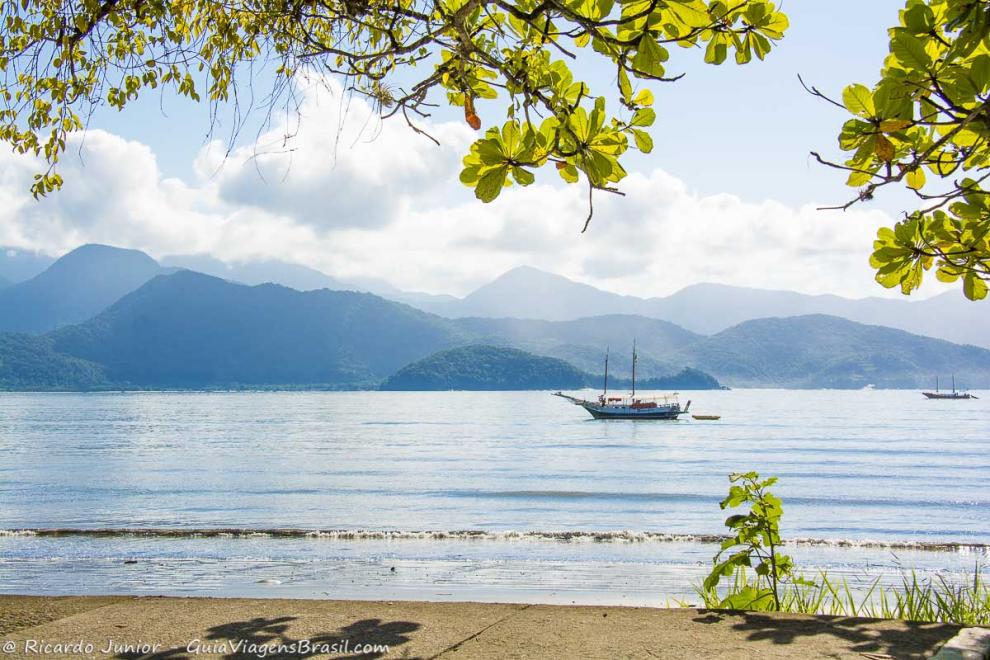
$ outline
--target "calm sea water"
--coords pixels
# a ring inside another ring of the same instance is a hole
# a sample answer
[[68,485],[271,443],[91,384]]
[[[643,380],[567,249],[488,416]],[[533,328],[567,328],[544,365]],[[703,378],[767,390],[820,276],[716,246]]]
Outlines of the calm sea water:
[[[584,411],[546,393],[258,393],[0,394],[0,530],[73,529],[68,537],[9,531],[0,536],[0,591],[42,593],[116,592],[298,595],[302,596],[472,598],[511,600],[651,602],[658,594],[686,594],[713,554],[707,535],[723,532],[720,507],[730,471],[753,470],[780,477],[785,537],[817,541],[793,548],[804,565],[866,575],[879,571],[894,576],[901,567],[962,572],[986,560],[990,534],[990,392],[973,401],[927,401],[918,392],[741,390],[691,393],[693,412],[723,415],[719,422],[592,421]],[[188,532],[221,529],[257,531],[206,537]],[[960,547],[931,551],[915,545],[951,543]],[[143,529],[187,531],[177,535],[132,533]],[[274,530],[324,531],[300,538]],[[92,534],[92,530],[125,530],[130,533]]]

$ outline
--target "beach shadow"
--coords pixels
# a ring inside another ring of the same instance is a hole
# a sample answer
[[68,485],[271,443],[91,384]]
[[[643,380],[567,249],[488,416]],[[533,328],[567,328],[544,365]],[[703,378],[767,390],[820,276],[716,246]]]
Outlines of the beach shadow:
[[831,636],[851,644],[848,650],[862,654],[887,655],[899,658],[925,658],[939,646],[958,632],[961,627],[953,624],[896,621],[887,626],[877,626],[882,620],[854,617],[820,615],[792,618],[756,612],[699,610],[701,616],[694,618],[693,622],[705,624],[728,623],[735,630],[748,633],[746,638],[751,641],[768,640],[775,644],[784,645],[794,643],[796,639],[820,636]]
[[[396,648],[410,641],[410,634],[421,628],[420,624],[409,621],[395,621],[385,622],[380,619],[363,619],[342,627],[335,631],[297,638],[289,634],[290,624],[299,617],[285,616],[272,618],[258,617],[249,620],[226,623],[209,628],[203,639],[202,648],[210,647],[223,658],[233,660],[262,657],[278,659],[286,658],[305,658],[322,655],[353,660],[379,658],[395,653]],[[120,654],[114,657],[129,660],[139,657],[151,660],[174,660],[195,657],[185,649],[172,649],[149,655]]]
[[294,621],[298,617],[288,616],[270,618],[259,617],[245,621],[226,623],[208,629],[207,640],[216,641],[243,641],[245,646],[253,645],[258,646],[281,642],[288,639],[286,634],[289,629],[289,622]]

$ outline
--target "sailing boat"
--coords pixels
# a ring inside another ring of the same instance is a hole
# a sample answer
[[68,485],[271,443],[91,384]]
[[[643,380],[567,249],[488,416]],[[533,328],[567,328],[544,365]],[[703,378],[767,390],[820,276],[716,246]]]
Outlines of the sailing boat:
[[657,397],[637,397],[635,389],[636,367],[638,357],[634,339],[632,361],[632,386],[630,395],[608,396],[608,361],[609,353],[607,347],[605,361],[605,371],[603,391],[596,401],[581,399],[558,392],[552,394],[558,396],[586,409],[596,419],[676,419],[679,415],[688,413],[690,400],[682,410],[675,394]]
[[977,399],[978,397],[967,392],[958,392],[955,387],[954,378],[954,374],[952,377],[952,392],[941,392],[939,389],[939,383],[937,375],[936,378],[936,392],[927,391],[923,391],[922,394],[929,399],[947,399],[952,400]]

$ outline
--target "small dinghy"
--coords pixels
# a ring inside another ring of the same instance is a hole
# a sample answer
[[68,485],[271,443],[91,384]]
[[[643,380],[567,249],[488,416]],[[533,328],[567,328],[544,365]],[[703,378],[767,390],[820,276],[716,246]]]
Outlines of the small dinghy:
[[720,415],[692,415],[692,419],[699,420],[714,421],[720,419]]

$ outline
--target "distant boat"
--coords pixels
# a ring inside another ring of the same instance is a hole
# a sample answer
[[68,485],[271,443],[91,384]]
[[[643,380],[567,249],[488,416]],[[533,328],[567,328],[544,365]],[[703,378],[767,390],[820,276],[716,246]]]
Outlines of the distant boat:
[[596,401],[581,399],[558,392],[552,394],[558,396],[586,409],[595,419],[676,420],[679,415],[687,413],[690,407],[690,400],[682,410],[677,398],[677,393],[656,397],[637,397],[635,389],[636,364],[638,359],[634,340],[632,364],[632,387],[630,395],[609,396],[607,388],[608,382],[608,348],[606,352],[604,383],[603,392]]
[[692,415],[692,419],[699,420],[711,421],[720,420],[720,415]]
[[923,391],[922,394],[929,399],[948,399],[952,400],[977,399],[978,397],[967,392],[960,392],[956,390],[953,375],[952,380],[952,392],[941,392],[939,389],[939,384],[938,377],[936,377],[936,392],[927,391]]

